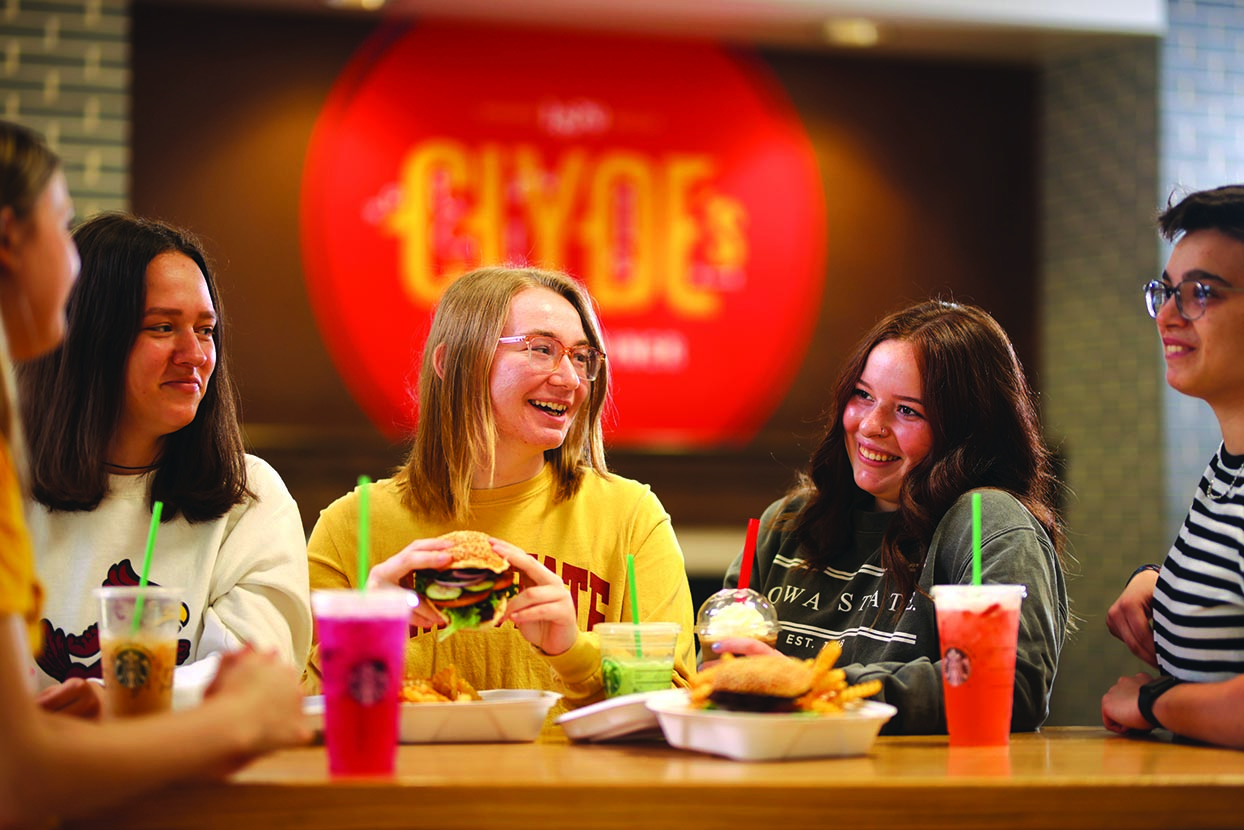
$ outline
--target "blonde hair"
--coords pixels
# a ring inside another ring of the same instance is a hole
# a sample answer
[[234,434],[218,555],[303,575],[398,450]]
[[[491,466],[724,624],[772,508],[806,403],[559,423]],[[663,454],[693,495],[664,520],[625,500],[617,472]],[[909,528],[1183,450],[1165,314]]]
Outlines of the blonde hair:
[[[489,383],[497,345],[515,295],[530,288],[546,288],[565,298],[578,312],[589,344],[603,351],[603,339],[593,303],[584,287],[564,273],[533,268],[484,267],[463,275],[450,285],[440,300],[424,348],[419,381],[418,425],[407,461],[395,476],[407,507],[427,518],[464,522],[469,515],[471,482],[476,469],[494,469],[497,434]],[[564,501],[576,493],[588,469],[607,476],[603,439],[602,418],[608,395],[608,363],[591,385],[587,401],[575,419],[562,445],[544,452],[557,483],[556,501]],[[436,348],[442,347],[443,378],[436,372]]]

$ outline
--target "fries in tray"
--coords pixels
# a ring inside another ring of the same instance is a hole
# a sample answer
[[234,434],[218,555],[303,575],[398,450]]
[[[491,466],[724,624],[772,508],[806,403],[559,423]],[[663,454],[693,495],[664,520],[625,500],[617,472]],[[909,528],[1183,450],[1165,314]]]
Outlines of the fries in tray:
[[711,708],[755,712],[807,712],[830,715],[842,713],[858,701],[881,692],[881,681],[875,680],[848,686],[844,670],[833,668],[841,653],[841,644],[830,641],[813,660],[801,660],[783,655],[754,656],[737,658],[727,653],[716,665],[698,673],[692,680],[689,695],[691,706],[703,709]]
[[460,677],[455,667],[450,665],[437,672],[430,678],[406,678],[400,693],[400,700],[405,703],[435,703],[480,701],[481,697],[478,693],[467,681]]

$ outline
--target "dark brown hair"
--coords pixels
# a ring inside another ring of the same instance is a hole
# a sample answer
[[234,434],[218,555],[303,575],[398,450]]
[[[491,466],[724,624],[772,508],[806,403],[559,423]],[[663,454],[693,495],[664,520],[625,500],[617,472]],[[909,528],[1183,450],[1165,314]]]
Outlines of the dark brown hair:
[[1167,207],[1158,217],[1159,230],[1166,241],[1173,242],[1181,234],[1208,229],[1216,230],[1244,243],[1244,185],[1225,185],[1217,188],[1195,192],[1174,203],[1174,194],[1169,198]]
[[860,341],[841,372],[834,389],[827,430],[812,457],[808,469],[790,495],[805,498],[799,513],[783,517],[808,555],[807,567],[817,569],[830,565],[852,536],[852,511],[869,497],[856,484],[846,448],[842,415],[853,394],[872,350],[883,341],[901,340],[913,346],[923,384],[923,403],[934,440],[927,456],[911,468],[900,490],[898,511],[882,539],[882,560],[887,580],[906,598],[914,591],[927,548],[939,522],[957,498],[973,488],[999,488],[1012,494],[1038,519],[1062,556],[1063,536],[1056,508],[1058,488],[1050,454],[1043,442],[1035,400],[1007,335],[993,318],[977,307],[931,300],[885,317]]
[[147,266],[160,254],[173,252],[189,257],[202,272],[217,318],[213,333],[217,360],[192,423],[166,436],[148,499],[163,501],[165,522],[181,514],[192,522],[216,519],[251,495],[247,485],[244,445],[238,415],[238,394],[230,373],[224,312],[208,259],[195,235],[174,226],[115,212],[95,216],[73,231],[82,261],[80,276],[68,299],[65,341],[54,351],[19,368],[18,375],[23,418],[30,445],[33,497],[53,510],[88,511],[97,507],[109,490],[106,453],[124,410],[127,363],[145,311]]

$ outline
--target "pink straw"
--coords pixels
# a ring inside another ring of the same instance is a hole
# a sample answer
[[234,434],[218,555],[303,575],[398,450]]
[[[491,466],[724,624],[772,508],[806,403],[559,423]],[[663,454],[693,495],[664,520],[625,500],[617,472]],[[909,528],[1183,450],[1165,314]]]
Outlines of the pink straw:
[[759,528],[759,521],[753,517],[749,521],[738,585],[738,589],[746,590],[749,584]]

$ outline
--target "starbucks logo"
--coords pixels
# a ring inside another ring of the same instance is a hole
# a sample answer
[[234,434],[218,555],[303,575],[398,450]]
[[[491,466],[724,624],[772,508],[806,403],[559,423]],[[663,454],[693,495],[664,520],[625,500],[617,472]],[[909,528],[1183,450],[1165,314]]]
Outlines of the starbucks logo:
[[381,702],[388,697],[391,684],[387,664],[382,660],[367,660],[354,664],[350,670],[348,680],[349,696],[357,703],[364,706],[370,706]]
[[151,657],[146,651],[135,648],[125,648],[116,653],[113,664],[114,675],[122,687],[133,690],[139,689],[146,685],[151,674]]
[[608,696],[614,696],[618,694],[622,687],[623,683],[623,670],[621,665],[617,661],[607,658],[602,661],[602,671],[605,688]]
[[947,684],[953,687],[957,687],[966,683],[972,672],[972,665],[970,656],[965,652],[956,648],[949,648],[944,655],[943,670]]

